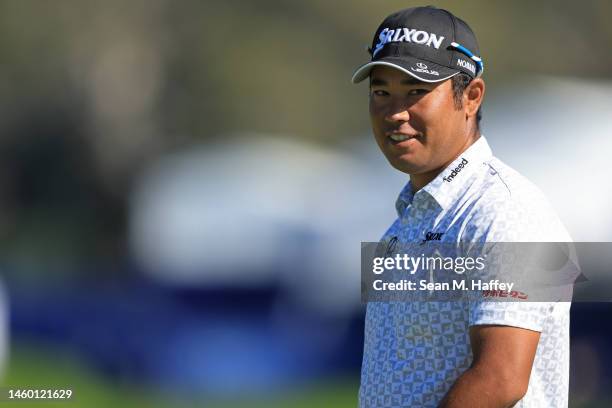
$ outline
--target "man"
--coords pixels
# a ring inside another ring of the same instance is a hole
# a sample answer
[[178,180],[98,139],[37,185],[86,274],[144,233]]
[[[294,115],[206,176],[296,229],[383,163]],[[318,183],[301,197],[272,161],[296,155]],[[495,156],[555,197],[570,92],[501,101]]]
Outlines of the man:
[[[383,237],[383,241],[420,242],[431,240],[452,243],[475,242],[570,242],[569,235],[539,190],[516,172],[493,156],[485,138],[480,133],[480,109],[485,92],[485,83],[481,77],[484,67],[474,33],[465,22],[445,10],[429,7],[418,7],[400,11],[387,17],[376,31],[370,51],[372,60],[358,69],[351,80],[356,83],[369,77],[369,111],[376,142],[392,166],[411,176],[396,202],[398,217]],[[548,407],[567,407],[569,367],[569,303],[441,302],[370,302],[367,307],[364,352],[359,400],[361,407]]]

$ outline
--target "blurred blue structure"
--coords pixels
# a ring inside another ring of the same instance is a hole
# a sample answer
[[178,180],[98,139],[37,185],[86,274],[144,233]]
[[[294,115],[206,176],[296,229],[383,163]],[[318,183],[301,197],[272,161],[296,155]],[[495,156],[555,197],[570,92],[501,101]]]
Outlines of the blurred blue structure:
[[[172,392],[224,396],[271,394],[303,382],[332,375],[353,373],[359,368],[363,328],[357,313],[341,322],[320,316],[305,316],[303,311],[293,310],[294,322],[281,322],[273,318],[279,288],[271,287],[248,291],[224,288],[208,289],[169,289],[138,280],[119,286],[75,282],[59,287],[12,287],[12,327],[16,339],[43,341],[69,348],[110,377],[154,386]],[[339,338],[333,330],[340,323],[347,328]]]

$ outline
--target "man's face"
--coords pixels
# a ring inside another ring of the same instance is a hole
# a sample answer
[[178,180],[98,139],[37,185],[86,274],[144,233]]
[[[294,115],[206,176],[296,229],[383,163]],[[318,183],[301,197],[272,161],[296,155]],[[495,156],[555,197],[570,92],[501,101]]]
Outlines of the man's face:
[[373,69],[370,76],[370,86],[369,109],[374,135],[380,148],[392,166],[401,171],[413,175],[436,175],[455,159],[470,143],[464,109],[458,109],[454,103],[451,79],[436,83],[422,82],[395,68],[384,66],[378,66]]

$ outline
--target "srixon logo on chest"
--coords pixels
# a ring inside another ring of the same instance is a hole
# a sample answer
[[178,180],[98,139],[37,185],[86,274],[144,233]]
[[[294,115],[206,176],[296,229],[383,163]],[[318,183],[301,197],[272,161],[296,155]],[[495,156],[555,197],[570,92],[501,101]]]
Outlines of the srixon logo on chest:
[[444,233],[442,232],[428,232],[425,234],[425,238],[421,241],[421,245],[427,242],[432,241],[440,241]]
[[443,180],[450,183],[459,173],[468,163],[468,160],[464,157],[461,162],[447,175],[443,178]]

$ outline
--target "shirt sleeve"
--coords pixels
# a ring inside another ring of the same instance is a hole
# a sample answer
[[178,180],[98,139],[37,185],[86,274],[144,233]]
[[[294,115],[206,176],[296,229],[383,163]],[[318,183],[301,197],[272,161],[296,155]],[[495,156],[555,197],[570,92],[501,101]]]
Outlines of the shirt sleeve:
[[[528,196],[533,200],[519,202],[508,196],[504,202],[498,202],[496,206],[488,211],[478,212],[471,224],[476,226],[469,239],[475,241],[485,243],[550,242],[570,242],[571,239],[554,211],[540,195],[535,193]],[[469,326],[482,325],[503,325],[527,329],[542,332],[548,320],[559,310],[565,307],[562,302],[548,301],[553,300],[553,296],[540,296],[539,300],[546,301],[496,301],[489,298],[470,301],[469,314]],[[530,292],[532,288],[526,287],[525,291]]]
[[539,332],[543,330],[546,320],[552,315],[555,306],[555,302],[500,302],[485,300],[470,302],[469,319],[469,326],[484,325],[500,325],[509,326],[527,329]]

